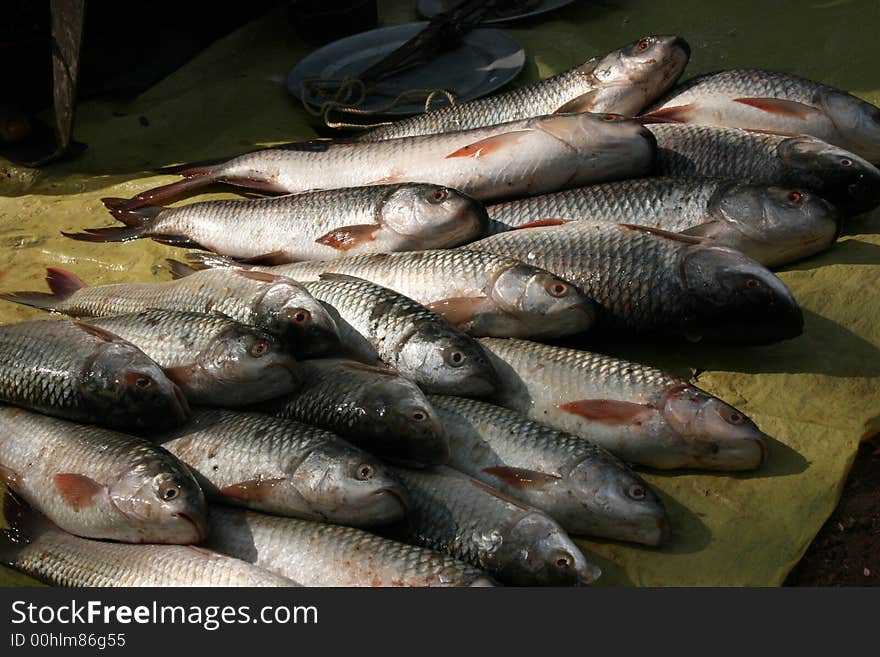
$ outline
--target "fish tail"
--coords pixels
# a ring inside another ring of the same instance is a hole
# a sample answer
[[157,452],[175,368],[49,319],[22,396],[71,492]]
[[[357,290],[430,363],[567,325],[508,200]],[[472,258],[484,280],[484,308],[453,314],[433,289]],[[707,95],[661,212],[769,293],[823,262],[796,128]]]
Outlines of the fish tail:
[[[151,236],[151,231],[158,216],[165,208],[161,206],[146,206],[139,208],[128,208],[128,199],[114,198],[102,198],[102,202],[115,218],[123,223],[126,227],[111,227],[95,229],[87,229],[81,233],[73,233],[61,232],[64,236],[75,240],[89,242],[124,242]],[[158,239],[165,236],[157,236]],[[171,236],[176,238],[181,236]]]
[[173,172],[183,176],[183,180],[160,186],[141,193],[129,199],[116,199],[113,204],[114,217],[116,212],[127,212],[147,206],[174,200],[190,191],[221,181],[223,168],[218,165],[208,165],[206,166],[185,166]]
[[87,229],[83,232],[79,233],[74,233],[62,232],[63,236],[79,241],[92,242],[98,243],[105,242],[125,242],[142,238],[147,237],[147,230],[142,227],[133,228],[125,227],[108,227],[96,229]]
[[247,266],[229,257],[211,253],[187,253],[186,258],[190,267],[195,270],[200,270],[214,268],[248,268]]
[[166,261],[170,267],[172,279],[177,280],[188,276],[200,270],[198,267],[193,267],[189,265],[173,259],[166,259]]
[[52,293],[33,292],[25,291],[0,294],[0,299],[45,310],[61,312],[63,303],[78,290],[87,285],[75,275],[57,267],[48,267],[46,280]]
[[144,227],[154,221],[163,210],[168,209],[162,206],[150,205],[137,208],[132,208],[128,207],[129,200],[121,198],[107,197],[100,200],[111,214],[119,221],[129,227]]

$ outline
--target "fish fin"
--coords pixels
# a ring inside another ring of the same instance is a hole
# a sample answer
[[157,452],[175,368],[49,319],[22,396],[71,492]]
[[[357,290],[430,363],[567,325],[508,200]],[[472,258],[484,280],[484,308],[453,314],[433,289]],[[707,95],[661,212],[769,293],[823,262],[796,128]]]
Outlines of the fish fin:
[[171,234],[159,234],[155,235],[150,235],[151,239],[157,243],[184,248],[204,248],[199,243],[195,242],[185,235]]
[[605,399],[585,399],[558,405],[560,410],[608,425],[640,425],[651,418],[657,410],[650,405]]
[[694,108],[694,104],[684,104],[686,105],[675,106],[664,108],[638,116],[637,118],[643,123],[687,123]]
[[398,181],[398,177],[395,175],[389,175],[384,177],[374,180],[368,182],[363,185],[366,186],[370,186],[390,184],[394,183]]
[[46,280],[51,292],[61,300],[66,299],[80,289],[86,287],[86,284],[78,277],[74,274],[62,269],[55,267],[48,267],[47,272]]
[[235,272],[239,275],[252,280],[268,283],[273,283],[283,279],[283,277],[266,272],[242,269],[236,269]]
[[512,230],[517,230],[531,228],[557,226],[563,225],[572,222],[573,220],[560,219],[556,218],[546,218],[529,222],[512,228]]
[[258,479],[248,480],[227,486],[219,490],[219,494],[225,497],[242,501],[262,501],[267,499],[274,487],[287,479],[282,477],[280,478]]
[[351,370],[364,372],[383,376],[398,377],[399,373],[392,369],[373,366],[354,361],[343,363],[339,366]]
[[460,148],[446,156],[446,159],[461,157],[471,157],[478,158],[506,148],[518,142],[520,138],[530,132],[526,130],[518,130],[504,133],[486,138]]
[[127,209],[128,199],[112,197],[106,197],[101,199],[102,203],[109,212],[120,222],[131,228],[143,227],[155,220],[161,212],[167,209],[163,206],[148,205],[138,208]]
[[105,487],[87,476],[74,473],[60,473],[53,476],[55,486],[62,498],[69,506],[77,510],[94,505],[94,496],[105,489]]
[[530,508],[522,502],[511,497],[498,490],[493,487],[478,480],[470,478],[470,483],[479,490],[481,490],[494,497],[524,510],[528,510]]
[[78,321],[73,321],[72,323],[85,332],[103,341],[110,343],[127,343],[127,341],[107,330],[93,325]]
[[521,468],[505,466],[496,466],[494,467],[484,468],[483,472],[497,478],[513,488],[535,490],[542,490],[548,485],[558,481],[560,477],[533,470]]
[[0,479],[8,488],[13,489],[17,488],[20,480],[20,475],[15,471],[7,467],[0,464]]
[[712,237],[713,229],[716,229],[719,223],[717,220],[711,220],[679,232],[679,234],[688,236],[697,237],[710,238]]
[[98,243],[113,242],[125,242],[147,237],[147,230],[142,227],[131,228],[127,227],[105,227],[107,228],[87,229],[80,233],[60,232],[65,237],[79,241]]
[[487,297],[459,297],[439,300],[425,305],[427,308],[437,313],[443,317],[453,325],[460,325],[472,320],[476,315],[479,310],[487,301]]
[[772,114],[792,117],[800,119],[807,119],[817,113],[816,109],[805,104],[789,100],[774,98],[751,98],[746,97],[734,99],[734,102],[740,103],[763,111]]
[[173,259],[166,259],[166,261],[169,265],[173,280],[181,279],[194,273],[199,270],[192,266]]
[[130,211],[146,205],[154,205],[175,199],[192,190],[200,188],[219,181],[221,177],[222,164],[203,166],[185,166],[174,172],[183,176],[183,180],[156,187],[136,195],[129,200],[119,200],[116,204],[118,211]]
[[702,244],[708,242],[709,238],[700,237],[692,235],[668,231],[653,227],[622,223],[617,225],[623,228],[636,231],[643,232],[664,238],[688,244]]
[[358,283],[369,282],[364,279],[351,275],[328,272],[320,274],[318,278],[323,281],[338,282],[354,282]]
[[49,311],[62,311],[60,305],[75,292],[86,285],[73,274],[55,267],[49,267],[46,279],[52,293],[23,291],[0,294],[0,299]]
[[355,247],[375,240],[375,233],[382,227],[372,224],[362,224],[360,225],[353,225],[337,228],[316,239],[316,243],[322,244],[341,251],[347,251]]
[[189,253],[185,256],[189,263],[189,266],[196,270],[200,270],[214,268],[233,268],[244,266],[232,258],[211,253]]
[[275,251],[246,258],[237,259],[236,261],[240,263],[252,265],[264,265],[271,266],[285,264],[292,262],[293,260],[289,254],[282,250]]
[[597,91],[593,90],[568,101],[554,111],[555,114],[570,113],[577,113],[593,111],[593,106],[597,95]]

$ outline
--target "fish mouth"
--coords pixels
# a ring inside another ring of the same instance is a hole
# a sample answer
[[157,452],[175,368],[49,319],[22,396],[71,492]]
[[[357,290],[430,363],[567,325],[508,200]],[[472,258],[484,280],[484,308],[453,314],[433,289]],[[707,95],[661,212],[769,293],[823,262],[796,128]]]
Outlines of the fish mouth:
[[408,494],[402,486],[387,486],[376,491],[373,496],[390,495],[391,499],[395,500],[399,506],[401,513],[390,518],[387,522],[392,522],[407,515],[409,510],[409,505]]
[[667,517],[665,515],[657,520],[657,527],[659,534],[657,540],[652,545],[659,546],[664,545],[669,541],[671,534],[671,525]]
[[677,35],[673,40],[671,44],[671,48],[678,48],[683,51],[683,52],[688,60],[691,55],[691,48],[688,42],[683,38]]
[[766,462],[769,455],[769,446],[766,435],[762,433],[759,437],[756,437],[752,439],[757,443],[761,451],[761,455],[756,467],[760,467],[764,463]]
[[186,513],[182,512],[178,512],[173,515],[186,521],[194,528],[197,538],[191,543],[200,543],[206,539],[208,535],[208,528],[206,522],[198,522]]

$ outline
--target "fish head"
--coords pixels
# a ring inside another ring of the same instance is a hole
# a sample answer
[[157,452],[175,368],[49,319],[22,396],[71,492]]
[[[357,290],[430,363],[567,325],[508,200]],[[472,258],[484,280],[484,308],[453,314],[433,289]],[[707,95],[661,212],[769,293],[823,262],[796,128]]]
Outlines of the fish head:
[[578,463],[568,474],[568,480],[575,491],[578,499],[590,500],[591,520],[590,535],[607,536],[653,546],[660,545],[669,539],[670,527],[663,503],[654,490],[642,479],[615,457],[607,453]]
[[783,140],[777,147],[777,154],[788,168],[797,173],[798,177],[809,182],[808,186],[818,192],[846,213],[855,214],[866,212],[880,205],[880,170],[869,162],[849,151],[809,136],[799,136]]
[[880,108],[853,96],[830,88],[824,88],[818,93],[817,104],[831,120],[842,139],[853,151],[858,153],[871,162],[880,164]]
[[520,327],[517,335],[512,333],[504,337],[559,337],[574,334],[589,329],[595,321],[596,314],[593,302],[573,284],[542,269],[520,263],[506,266],[498,272],[491,282],[486,294],[499,309],[518,322]]
[[109,494],[113,505],[131,521],[138,531],[140,542],[180,544],[198,543],[205,539],[208,533],[206,501],[199,485],[190,472],[169,455],[165,458],[143,459],[110,487]]
[[277,276],[277,280],[268,285],[257,299],[254,306],[255,323],[271,333],[286,339],[297,356],[307,357],[327,354],[340,348],[339,328],[325,307],[297,282]]
[[488,214],[482,203],[456,190],[433,184],[400,185],[385,198],[378,213],[377,223],[412,242],[414,249],[448,248],[466,243],[486,234],[488,227]]
[[426,322],[419,325],[398,348],[397,357],[400,369],[405,365],[406,370],[418,377],[417,383],[434,394],[453,394],[471,397],[483,397],[492,394],[499,385],[498,375],[480,345],[471,337],[451,327],[444,327],[433,322]]
[[157,363],[131,344],[120,341],[104,344],[87,363],[80,374],[79,388],[93,416],[101,419],[102,423],[131,430],[169,428],[181,424],[189,415],[189,406],[181,389],[167,377]]
[[670,427],[694,447],[692,455],[696,467],[723,470],[745,470],[758,468],[766,458],[768,449],[766,437],[750,418],[735,408],[701,390],[681,383],[665,391],[663,400],[658,404],[665,419]]
[[583,67],[598,84],[593,93],[591,111],[614,111],[630,116],[635,115],[665,92],[680,78],[690,58],[690,46],[683,38],[672,35],[652,35],[644,37],[606,55],[593,63],[588,63]]
[[709,219],[706,224],[687,230],[687,234],[711,237],[721,245],[739,250],[766,266],[780,265],[810,255],[831,245],[840,230],[841,216],[835,207],[820,197],[806,190],[737,183],[731,183],[721,186],[709,203]]
[[306,458],[295,463],[295,473],[290,473],[289,480],[302,490],[304,499],[319,499],[321,509],[314,509],[326,517],[328,521],[356,526],[366,526],[392,523],[404,517],[409,506],[407,490],[376,457],[339,440],[320,448],[311,450]]
[[374,451],[384,457],[406,465],[435,465],[447,463],[449,456],[449,442],[435,410],[420,389],[412,382],[398,375],[393,375],[366,388],[360,403],[375,430],[375,434],[369,439]]
[[679,266],[682,284],[689,293],[689,308],[684,319],[685,333],[689,338],[735,342],[763,343],[792,338],[801,334],[803,329],[803,314],[796,300],[784,284],[764,266],[738,251],[724,247],[699,243],[684,250]]
[[588,562],[582,553],[557,523],[543,513],[532,512],[526,514],[511,527],[506,530],[500,544],[492,554],[493,569],[504,583],[522,586],[546,585],[553,586],[572,586],[592,584],[602,575],[600,569]]

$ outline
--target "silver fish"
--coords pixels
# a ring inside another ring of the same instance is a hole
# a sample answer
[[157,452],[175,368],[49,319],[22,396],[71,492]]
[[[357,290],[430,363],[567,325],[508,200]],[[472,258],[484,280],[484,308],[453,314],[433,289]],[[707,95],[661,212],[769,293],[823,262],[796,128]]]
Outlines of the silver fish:
[[414,383],[392,370],[341,359],[303,360],[301,367],[304,385],[298,392],[260,405],[260,409],[277,417],[287,418],[314,425],[339,434],[361,448],[385,458],[416,465],[445,463],[449,455],[448,441],[433,409],[424,394]]
[[448,553],[490,573],[503,583],[521,586],[542,585],[580,585],[593,583],[601,574],[599,568],[588,563],[581,552],[557,523],[544,513],[505,496],[498,491],[475,479],[446,467],[439,466],[427,471],[415,471],[396,468],[397,474],[410,491],[412,504],[405,526],[400,531],[413,543]]
[[571,220],[602,221],[638,225],[669,231],[713,238],[717,244],[738,250],[766,266],[778,266],[812,255],[831,246],[836,238],[841,224],[841,214],[828,202],[807,190],[760,185],[717,179],[656,177],[613,182],[558,192],[494,205],[489,208],[491,234],[531,225],[552,225]]
[[359,526],[371,526],[395,521],[403,517],[406,507],[406,491],[389,473],[379,460],[326,431],[299,423],[252,413],[241,413],[216,409],[199,409],[188,426],[157,436],[156,441],[186,464],[195,474],[209,498],[271,513]]
[[670,530],[662,501],[645,482],[605,449],[580,437],[559,431],[529,419],[518,412],[483,402],[455,397],[432,395],[430,400],[442,422],[450,441],[450,467],[465,473],[528,505],[543,510],[570,533],[631,541],[657,546],[667,540]]
[[245,562],[195,546],[165,545],[132,545],[81,538],[61,531],[31,509],[16,503],[9,494],[4,499],[4,515],[12,527],[0,530],[0,561],[47,584],[68,587],[279,587],[298,586],[295,582]]
[[749,129],[789,135],[810,135],[855,153],[872,162],[880,163],[880,108],[834,87],[790,74],[758,69],[728,69],[696,76],[673,88],[646,111],[646,116],[669,121]]
[[689,59],[690,47],[681,37],[666,35],[648,36],[549,78],[500,94],[438,109],[371,130],[357,137],[359,141],[372,141],[477,128],[559,112],[613,112],[628,116],[634,116],[675,83],[682,73]]
[[470,396],[484,396],[493,392],[498,381],[494,371],[476,340],[421,304],[403,295],[365,280],[342,275],[326,274],[319,281],[302,283],[316,299],[328,304],[340,331],[341,341],[347,351],[360,360],[367,362],[382,362],[417,384],[425,391]]
[[639,122],[612,114],[579,113],[545,116],[469,130],[370,143],[315,141],[248,153],[215,165],[187,167],[175,171],[185,179],[139,194],[123,206],[126,210],[172,198],[212,183],[221,182],[280,194],[406,182],[428,182],[456,189],[480,201],[523,196],[573,186],[646,174],[652,165],[656,140]]
[[159,366],[138,348],[108,331],[76,322],[44,319],[0,326],[0,400],[70,420],[100,424],[121,429],[134,430],[169,427],[181,423],[189,413],[187,401],[179,387],[168,379]]
[[716,177],[767,185],[810,189],[846,213],[857,214],[871,210],[880,204],[880,170],[854,153],[809,136],[792,137],[754,132],[733,128],[680,124],[654,124],[648,126],[657,138],[658,150],[655,168],[659,176]]
[[296,369],[296,360],[279,338],[258,328],[244,325],[218,314],[207,315],[183,311],[165,310],[148,310],[140,313],[104,318],[92,318],[83,322],[111,332],[135,344],[160,365],[168,377],[178,385],[191,403],[231,407],[253,404],[291,392],[301,384]]
[[557,429],[577,435],[601,445],[625,461],[662,469],[695,468],[714,470],[747,470],[759,467],[767,456],[766,437],[745,414],[679,377],[651,367],[594,353],[518,340],[481,339],[484,348],[493,356],[503,384],[497,403]]
[[219,552],[244,560],[310,587],[471,587],[494,586],[492,579],[484,572],[445,554],[383,538],[355,528],[303,520],[277,517],[215,505],[211,507],[211,532],[206,546]]
[[[315,281],[329,273],[358,277],[398,292],[437,312],[459,329],[476,336],[548,338],[567,336],[589,329],[596,317],[592,302],[573,285],[545,271],[509,258],[457,249],[405,253],[364,255],[332,261],[307,262],[256,269],[306,281]],[[224,267],[235,266],[227,259],[192,252],[187,257],[195,267]]]
[[718,246],[711,240],[640,227],[599,222],[575,221],[558,226],[526,228],[498,234],[467,246],[468,250],[485,251],[521,260],[548,270],[577,285],[600,306],[598,326],[616,331],[622,328],[635,333],[652,333],[683,337],[694,340],[762,343],[791,338],[801,334],[804,320],[799,305],[785,285],[766,268],[738,251]]
[[186,467],[165,450],[144,439],[97,427],[64,421],[8,406],[0,406],[0,478],[16,493],[66,531],[80,536],[136,543],[197,543],[207,535],[205,499],[199,486]]
[[288,340],[297,355],[319,355],[338,347],[338,330],[325,308],[296,281],[260,272],[240,270],[226,270],[203,272],[178,280],[148,283],[131,283],[89,286],[73,274],[55,267],[47,269],[47,281],[52,293],[20,292],[0,294],[0,299],[79,317],[106,317],[157,309],[223,314],[238,322],[256,326]]
[[128,210],[124,199],[101,199],[113,215],[127,226],[88,230],[84,233],[63,233],[68,237],[87,242],[112,242],[146,238],[169,244],[197,245],[215,252],[239,258],[277,264],[302,260],[337,258],[358,253],[406,251],[451,247],[466,243],[485,234],[487,212],[479,202],[455,190],[436,185],[413,183],[324,191],[255,200],[221,200],[201,202],[173,208],[151,206]]

